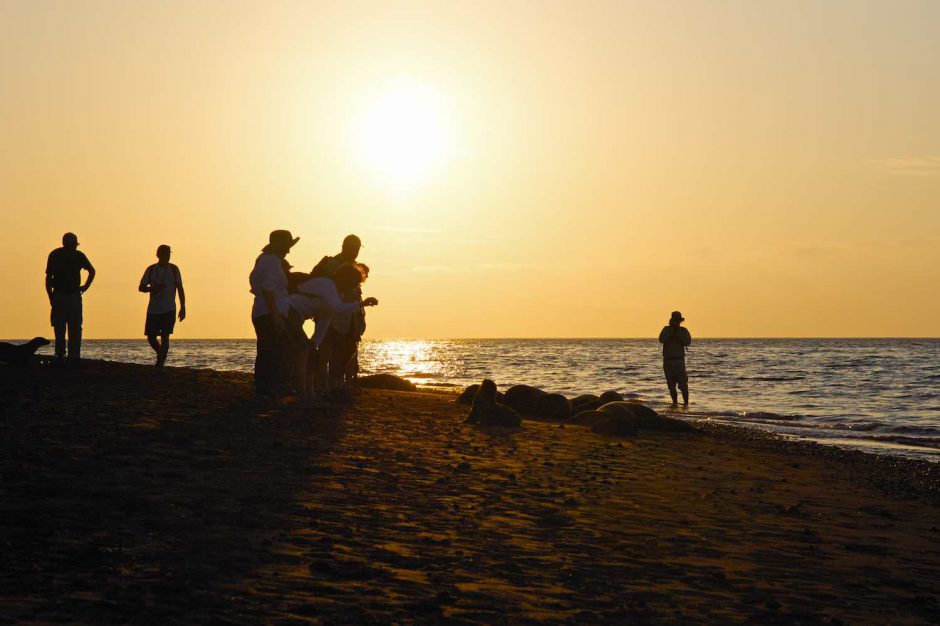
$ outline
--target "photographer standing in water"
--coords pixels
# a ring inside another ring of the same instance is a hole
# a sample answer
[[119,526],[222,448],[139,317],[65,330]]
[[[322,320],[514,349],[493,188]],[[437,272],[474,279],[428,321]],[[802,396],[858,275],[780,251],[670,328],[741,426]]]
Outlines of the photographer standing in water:
[[680,325],[685,319],[679,311],[673,311],[668,325],[663,328],[659,336],[659,341],[663,346],[663,369],[674,407],[678,403],[677,384],[683,396],[683,403],[687,407],[689,403],[688,374],[686,370],[685,357],[686,348],[691,344],[692,339],[689,331]]

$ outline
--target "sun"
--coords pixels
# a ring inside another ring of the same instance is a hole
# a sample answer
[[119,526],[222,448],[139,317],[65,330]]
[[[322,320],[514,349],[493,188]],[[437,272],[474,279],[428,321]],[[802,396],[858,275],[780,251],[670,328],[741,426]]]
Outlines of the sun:
[[356,134],[357,151],[366,166],[395,188],[408,189],[444,168],[454,153],[454,126],[443,96],[438,90],[426,85],[402,82],[389,87],[370,98],[363,109]]

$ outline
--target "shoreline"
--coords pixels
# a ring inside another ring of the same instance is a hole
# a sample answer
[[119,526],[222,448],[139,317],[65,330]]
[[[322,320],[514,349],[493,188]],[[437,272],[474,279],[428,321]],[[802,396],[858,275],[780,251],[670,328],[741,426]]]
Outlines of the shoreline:
[[255,401],[247,374],[88,361],[79,368],[0,369],[6,415],[0,426],[5,455],[0,462],[0,620],[28,624],[65,620],[75,623],[318,623],[596,623],[601,622],[924,623],[940,611],[940,528],[939,465],[783,440],[748,429],[711,425],[687,434],[645,433],[629,438],[600,437],[584,427],[551,420],[526,420],[518,431],[487,430],[462,423],[468,408],[455,403],[453,394],[365,390],[351,402],[306,408]]
[[[904,343],[891,347],[874,340],[843,348],[829,342],[803,341],[811,347],[808,358],[798,343],[780,349],[759,340],[744,340],[747,349],[704,339],[694,354],[691,417],[727,422],[876,454],[940,462],[940,405],[936,400],[939,379],[930,364],[935,347],[924,354]],[[421,385],[459,389],[489,376],[504,385],[524,383],[571,397],[608,390],[639,393],[653,408],[668,413],[668,399],[651,341],[614,343],[596,351],[581,343],[504,342],[456,344],[445,342],[400,342],[366,341],[364,365],[373,371],[399,374]],[[171,364],[251,372],[254,342],[177,341],[171,355]],[[152,364],[152,352],[143,340],[92,342],[85,356],[130,363]]]

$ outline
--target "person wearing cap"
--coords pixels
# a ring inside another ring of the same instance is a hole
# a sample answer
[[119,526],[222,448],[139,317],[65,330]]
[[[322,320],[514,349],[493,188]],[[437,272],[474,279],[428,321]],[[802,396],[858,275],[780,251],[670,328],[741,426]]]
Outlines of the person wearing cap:
[[166,360],[169,348],[169,337],[173,331],[177,317],[176,306],[176,296],[178,291],[180,304],[178,318],[181,323],[186,318],[185,295],[180,270],[175,264],[170,263],[171,249],[169,245],[163,244],[157,247],[156,256],[159,261],[146,269],[140,282],[139,291],[150,294],[144,331],[150,345],[156,353],[156,367],[162,367]]
[[[55,332],[55,355],[58,362],[66,355],[66,333],[68,341],[68,361],[77,363],[80,358],[83,316],[82,307],[82,294],[89,289],[95,277],[96,271],[85,254],[77,249],[79,244],[77,236],[70,232],[62,236],[62,247],[55,249],[49,254],[47,262],[45,285],[51,308],[50,320]],[[81,281],[81,270],[85,270],[88,275],[83,285]]]
[[362,247],[361,239],[356,234],[350,234],[344,238],[341,250],[336,256],[324,256],[311,271],[311,277],[332,277],[341,266],[355,262]]
[[257,350],[255,364],[255,393],[262,396],[277,396],[287,384],[287,355],[284,343],[284,326],[289,310],[288,280],[286,272],[286,255],[299,239],[286,230],[276,230],[270,233],[268,244],[257,258],[249,277],[250,291],[254,296],[251,316],[257,339]]
[[[327,336],[320,347],[319,358],[329,360],[328,373],[330,389],[335,390],[340,388],[346,380],[352,364],[358,362],[358,343],[362,334],[356,330],[365,327],[365,313],[361,309],[354,313],[338,313],[332,320]],[[361,238],[354,234],[350,234],[343,239],[341,252],[334,256],[324,256],[311,273],[312,277],[334,277],[339,268],[349,265],[355,264],[362,246]],[[362,298],[361,288],[357,286],[340,293],[344,302],[360,302]]]
[[680,325],[685,319],[679,311],[673,311],[668,325],[663,328],[659,337],[659,341],[663,346],[663,368],[670,395],[674,406],[678,404],[677,385],[682,394],[684,406],[688,406],[689,402],[688,376],[685,363],[685,352],[692,340],[690,332]]

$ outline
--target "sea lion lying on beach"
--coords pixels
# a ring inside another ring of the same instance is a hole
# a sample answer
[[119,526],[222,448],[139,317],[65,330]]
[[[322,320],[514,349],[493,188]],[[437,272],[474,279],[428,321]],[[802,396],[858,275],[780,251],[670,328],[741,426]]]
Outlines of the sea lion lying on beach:
[[512,408],[497,402],[497,389],[495,384],[492,380],[484,379],[473,400],[471,410],[466,422],[483,426],[519,427],[522,421],[520,414]]
[[41,347],[49,345],[50,341],[42,337],[36,337],[26,343],[19,345],[6,342],[0,342],[0,362],[7,363],[17,366],[25,366],[32,360],[36,351]]

